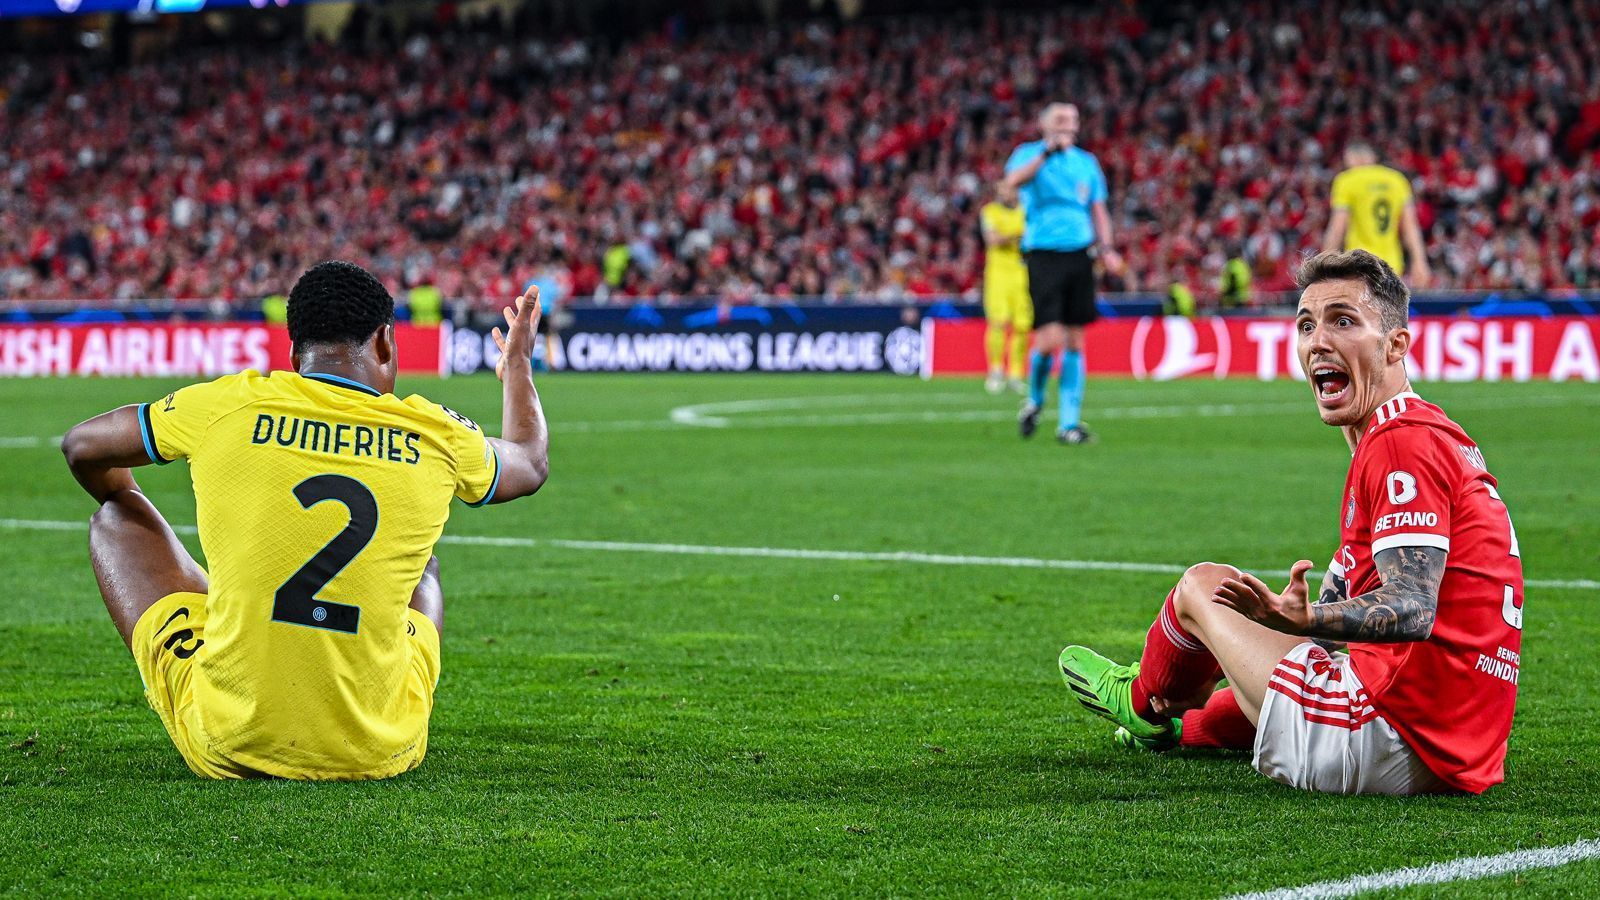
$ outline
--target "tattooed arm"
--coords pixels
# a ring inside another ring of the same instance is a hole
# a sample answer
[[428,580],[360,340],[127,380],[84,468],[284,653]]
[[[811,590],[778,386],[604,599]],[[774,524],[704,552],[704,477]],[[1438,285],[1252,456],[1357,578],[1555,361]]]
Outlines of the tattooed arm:
[[[1343,580],[1336,578],[1334,573],[1330,570],[1325,572],[1318,590],[1318,597],[1314,604],[1329,604],[1338,602],[1344,597]],[[1325,650],[1331,652],[1344,648],[1344,642],[1315,638],[1312,640]]]
[[1305,574],[1312,564],[1304,559],[1294,565],[1289,584],[1279,595],[1253,575],[1224,579],[1215,592],[1213,600],[1275,630],[1322,640],[1372,642],[1405,642],[1425,640],[1431,633],[1448,552],[1432,547],[1399,547],[1382,550],[1373,558],[1382,583],[1379,588],[1354,598],[1309,604]]
[[1373,559],[1382,583],[1377,589],[1348,600],[1312,605],[1310,626],[1303,634],[1310,637],[1346,641],[1377,642],[1405,642],[1426,640],[1431,633],[1437,609],[1439,589],[1446,565],[1447,551],[1435,547],[1412,546],[1385,549],[1375,554]]

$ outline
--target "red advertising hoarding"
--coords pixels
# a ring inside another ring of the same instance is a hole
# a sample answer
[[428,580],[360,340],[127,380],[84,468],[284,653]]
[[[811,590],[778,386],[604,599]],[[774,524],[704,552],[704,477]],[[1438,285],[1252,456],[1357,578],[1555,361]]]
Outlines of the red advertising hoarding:
[[[1147,317],[1103,320],[1089,327],[1087,361],[1089,373],[1159,380],[1187,377],[1252,377],[1263,380],[1304,377],[1295,354],[1295,336],[1291,319]],[[1407,364],[1414,378],[1425,381],[1576,380],[1600,383],[1600,317],[1414,318],[1410,324],[1415,342]],[[937,319],[924,322],[924,376],[981,374],[986,371],[982,319]]]
[[[150,376],[208,378],[249,370],[290,369],[290,342],[285,328],[257,323],[127,323],[68,325],[40,324],[0,325],[0,376]],[[448,329],[415,327],[404,323],[395,326],[402,373],[439,374],[444,372],[442,347],[448,343]]]

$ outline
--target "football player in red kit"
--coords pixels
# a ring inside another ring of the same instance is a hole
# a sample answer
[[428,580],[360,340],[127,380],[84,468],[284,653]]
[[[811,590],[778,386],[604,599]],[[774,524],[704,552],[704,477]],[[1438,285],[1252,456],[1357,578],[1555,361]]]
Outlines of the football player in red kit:
[[1460,426],[1411,390],[1404,365],[1412,338],[1407,326],[1408,290],[1388,265],[1366,251],[1324,252],[1301,267],[1296,346],[1323,422],[1341,428],[1354,455],[1342,497],[1340,544],[1314,603],[1305,580],[1311,561],[1297,561],[1282,592],[1231,566],[1205,562],[1189,569],[1167,596],[1137,664],[1121,667],[1083,647],[1067,647],[1059,659],[1065,682],[1084,707],[1116,723],[1122,744],[1153,750],[1185,745],[1253,749],[1256,770],[1297,788],[1338,793],[1410,794],[1455,791],[1478,793],[1501,781],[1519,674],[1524,579],[1515,532],[1482,452]]

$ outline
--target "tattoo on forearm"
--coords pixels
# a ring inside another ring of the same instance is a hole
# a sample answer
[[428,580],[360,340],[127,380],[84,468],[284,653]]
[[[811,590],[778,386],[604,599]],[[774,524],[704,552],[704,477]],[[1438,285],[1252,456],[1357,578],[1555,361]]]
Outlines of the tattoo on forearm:
[[[1343,598],[1344,582],[1342,578],[1336,578],[1331,571],[1325,574],[1320,587],[1316,604],[1328,604],[1338,602]],[[1343,642],[1317,638],[1313,638],[1314,643],[1331,653],[1343,647]]]
[[1341,641],[1376,642],[1406,642],[1426,639],[1431,632],[1437,609],[1439,588],[1446,564],[1447,551],[1430,547],[1400,547],[1382,550],[1373,557],[1382,583],[1379,588],[1349,600],[1327,602],[1328,592],[1324,590],[1322,601],[1311,607],[1312,624],[1306,636]]

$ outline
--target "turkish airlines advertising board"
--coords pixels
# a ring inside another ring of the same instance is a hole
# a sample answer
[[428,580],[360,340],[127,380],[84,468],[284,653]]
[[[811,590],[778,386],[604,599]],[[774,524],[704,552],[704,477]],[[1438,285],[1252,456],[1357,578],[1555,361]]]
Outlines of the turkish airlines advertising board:
[[[289,337],[285,328],[256,323],[125,323],[85,325],[39,324],[0,325],[0,377],[75,376],[149,376],[211,378],[250,369],[261,371],[291,368]],[[449,341],[446,329],[414,327],[403,323],[395,326],[402,373],[444,374],[442,347]]]
[[[1087,329],[1089,373],[1159,380],[1179,378],[1245,376],[1265,380],[1305,377],[1295,354],[1294,322],[1288,319],[1147,317],[1101,320]],[[1410,323],[1415,342],[1407,364],[1414,378],[1427,381],[1600,381],[1600,317],[1567,316],[1543,318],[1416,318]],[[982,374],[986,369],[983,341],[985,323],[980,319],[925,319],[923,376]]]

